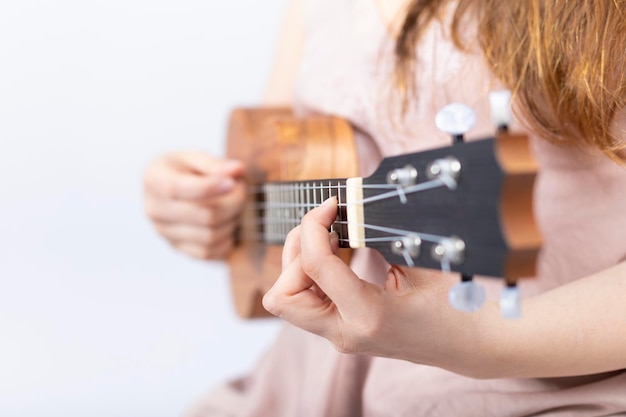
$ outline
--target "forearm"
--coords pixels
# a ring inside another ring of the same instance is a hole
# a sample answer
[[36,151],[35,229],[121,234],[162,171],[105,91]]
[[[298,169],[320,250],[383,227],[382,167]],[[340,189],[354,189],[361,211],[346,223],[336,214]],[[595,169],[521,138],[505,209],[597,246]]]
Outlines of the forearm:
[[476,352],[476,367],[468,367],[464,373],[483,378],[516,377],[553,377],[591,374],[626,368],[626,304],[623,299],[626,294],[626,261],[616,266],[586,278],[581,279],[524,301],[522,318],[518,320],[506,320],[500,317],[497,307],[493,304],[486,306],[472,322],[479,327],[476,333],[481,337],[481,350]]

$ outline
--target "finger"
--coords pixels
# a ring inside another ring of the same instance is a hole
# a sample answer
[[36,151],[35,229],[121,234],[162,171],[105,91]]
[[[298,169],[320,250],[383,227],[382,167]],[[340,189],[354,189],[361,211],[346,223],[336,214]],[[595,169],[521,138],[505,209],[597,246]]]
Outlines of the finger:
[[285,242],[283,246],[282,257],[282,268],[285,269],[293,262],[296,257],[300,255],[300,225],[290,231],[287,236]]
[[242,206],[231,200],[227,197],[222,200],[216,200],[215,205],[209,206],[196,203],[178,200],[159,199],[152,196],[147,196],[145,200],[145,209],[147,216],[155,222],[166,223],[178,223],[210,227],[218,226],[228,222],[234,222],[241,212]]
[[247,190],[246,185],[243,181],[236,181],[235,185],[232,190],[223,194],[203,199],[194,200],[200,205],[210,207],[216,210],[232,212],[238,214],[243,208],[243,203],[244,205]]
[[[285,241],[282,254],[282,269],[286,270],[292,262],[294,262],[300,255],[300,225],[290,231]],[[310,286],[309,289],[315,293],[321,300],[327,300],[328,298],[325,294],[314,281],[307,277],[307,281]],[[336,240],[338,248],[338,236]]]
[[271,313],[286,320],[295,325],[306,330],[324,336],[337,326],[336,311],[331,301],[322,293],[312,290],[313,281],[301,270],[300,263],[297,258],[292,263],[288,265],[270,290],[263,296],[263,307]]
[[193,243],[185,242],[171,242],[172,247],[185,254],[193,258],[203,260],[222,260],[228,257],[232,250],[233,246],[232,240],[227,240],[221,242],[214,246],[210,246],[210,247]]
[[210,228],[201,226],[176,223],[155,222],[155,228],[159,233],[168,240],[174,243],[188,243],[195,244],[207,247],[216,245],[224,240],[233,239],[236,226],[235,222],[229,222],[217,227]]
[[[282,257],[282,264],[284,268],[292,262],[296,257],[300,255],[300,225],[288,232],[283,248]],[[330,247],[333,254],[337,254],[339,247],[339,238],[336,232],[331,232],[329,236]]]
[[244,166],[242,161],[217,159],[203,152],[180,152],[159,158],[148,167],[144,175],[144,184],[147,191],[166,198],[193,199],[206,198],[227,192],[233,188],[236,180],[242,176],[244,171]]
[[173,199],[194,200],[204,199],[222,194],[232,190],[236,182],[233,178],[226,176],[204,176],[189,172],[163,168],[161,169],[154,168],[147,173],[144,180],[146,190],[150,193],[163,198]]
[[341,307],[341,302],[345,300],[355,302],[359,297],[352,297],[351,294],[357,295],[366,289],[364,282],[360,280],[342,260],[333,254],[333,250],[328,229],[336,217],[337,201],[334,197],[326,201],[320,206],[307,214],[303,219],[301,225],[301,249],[302,267],[305,273],[310,276],[323,291]]
[[216,158],[206,152],[196,151],[182,151],[171,155],[171,160],[176,163],[178,167],[198,174],[209,175],[214,175],[218,174],[223,176],[238,177],[243,174],[245,167],[242,161],[231,159]]

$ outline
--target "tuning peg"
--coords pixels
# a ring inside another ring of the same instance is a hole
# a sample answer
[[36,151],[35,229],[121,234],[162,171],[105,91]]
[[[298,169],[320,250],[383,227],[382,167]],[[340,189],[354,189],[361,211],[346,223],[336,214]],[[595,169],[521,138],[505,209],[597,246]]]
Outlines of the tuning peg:
[[499,305],[502,317],[509,319],[516,319],[521,317],[521,297],[519,289],[516,285],[509,285],[502,289]]
[[396,240],[394,240],[391,245],[391,249],[392,253],[402,256],[409,267],[415,266],[414,259],[420,256],[422,243],[420,238],[417,236],[406,236]]
[[451,305],[458,310],[465,312],[473,312],[478,310],[484,304],[486,296],[484,287],[472,281],[463,281],[454,285],[449,292],[448,298]]
[[441,158],[434,161],[427,165],[426,172],[427,178],[431,180],[438,179],[442,181],[448,188],[453,189],[457,188],[462,167],[460,161],[454,157],[450,156],[445,158]]
[[435,123],[438,129],[445,133],[452,135],[453,139],[455,143],[463,141],[463,135],[469,131],[473,127],[476,122],[476,116],[473,110],[468,106],[461,103],[453,103],[446,106],[438,112],[435,118]]
[[511,122],[510,106],[511,96],[511,92],[507,90],[501,90],[497,91],[489,92],[489,97],[492,121],[498,130],[506,130]]
[[451,237],[441,239],[438,243],[432,246],[431,251],[431,256],[433,260],[441,263],[443,270],[449,270],[451,264],[458,265],[464,262],[465,258],[466,245],[464,241],[458,237],[453,236]]

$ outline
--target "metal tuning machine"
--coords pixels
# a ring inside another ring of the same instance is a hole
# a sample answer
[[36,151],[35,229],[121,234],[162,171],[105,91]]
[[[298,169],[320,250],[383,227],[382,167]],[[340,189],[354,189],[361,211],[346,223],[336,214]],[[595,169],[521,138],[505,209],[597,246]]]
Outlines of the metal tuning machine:
[[[435,123],[438,129],[443,132],[451,135],[453,144],[464,143],[465,135],[476,123],[476,116],[474,111],[467,105],[460,103],[453,103],[446,106],[436,114]],[[449,293],[449,301],[452,306],[460,311],[471,312],[478,310],[485,302],[485,291],[483,287],[473,281],[473,276],[469,274],[462,274],[461,282],[454,285]],[[433,259],[441,262],[442,270],[449,270],[450,263],[457,264],[462,263],[465,255],[465,243],[459,237],[451,237],[434,246],[431,254]],[[439,178],[451,189],[455,189],[460,177],[462,169],[461,163],[455,158],[452,156],[434,161],[427,167],[427,175],[430,179]]]
[[[497,90],[489,93],[489,98],[492,122],[496,127],[498,133],[508,132],[511,121],[511,92],[507,90]],[[516,282],[509,282],[501,292],[499,305],[501,313],[504,318],[512,319],[521,317],[521,294]]]
[[[470,107],[459,103],[454,103],[444,107],[436,116],[435,123],[439,130],[451,136],[453,144],[459,144],[465,142],[465,135],[476,124],[476,115]],[[449,302],[456,309],[466,312],[472,312],[481,308],[485,301],[486,295],[484,287],[475,282],[471,274],[461,274],[461,281],[453,286],[449,293]],[[426,174],[429,179],[439,179],[451,190],[455,190],[462,173],[462,163],[456,158],[452,156],[431,162],[427,167]],[[433,246],[431,253],[433,259],[441,263],[442,270],[449,271],[451,264],[457,265],[463,262],[466,249],[464,241],[457,237],[450,237]],[[502,90],[489,93],[489,99],[492,120],[498,135],[508,131],[511,120],[510,104],[511,98],[510,91]],[[502,316],[506,318],[517,318],[521,316],[521,298],[519,288],[515,282],[508,282],[506,286],[501,293],[499,305]]]

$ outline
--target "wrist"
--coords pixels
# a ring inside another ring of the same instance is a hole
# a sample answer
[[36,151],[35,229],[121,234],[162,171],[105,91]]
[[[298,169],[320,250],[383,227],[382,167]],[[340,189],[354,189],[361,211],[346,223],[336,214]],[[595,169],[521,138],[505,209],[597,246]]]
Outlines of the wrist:
[[431,300],[430,307],[422,306],[420,317],[410,321],[425,324],[428,328],[421,332],[417,332],[411,343],[404,344],[403,348],[389,356],[443,369],[472,378],[482,379],[497,378],[501,372],[499,364],[506,362],[502,358],[506,349],[506,336],[501,333],[499,306],[496,302],[487,302],[479,311],[471,313],[462,312],[453,308],[443,297]]
[[445,318],[455,324],[449,331],[453,335],[437,357],[433,361],[432,365],[469,377],[479,379],[487,379],[503,377],[506,371],[503,365],[507,363],[508,339],[505,324],[514,324],[514,320],[502,320],[498,303],[487,301],[483,307],[476,312],[470,313],[459,311],[447,305],[449,316]]

